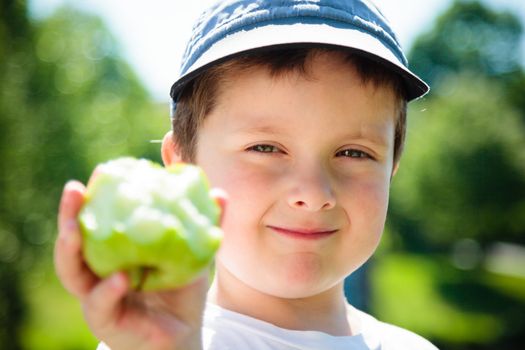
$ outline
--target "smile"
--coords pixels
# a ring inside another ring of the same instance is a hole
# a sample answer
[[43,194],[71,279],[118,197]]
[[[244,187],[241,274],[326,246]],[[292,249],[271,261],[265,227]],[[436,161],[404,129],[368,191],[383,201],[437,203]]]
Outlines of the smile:
[[339,230],[314,229],[305,229],[287,228],[272,226],[266,226],[273,231],[281,235],[286,236],[291,238],[309,240],[318,240],[326,238],[332,235]]

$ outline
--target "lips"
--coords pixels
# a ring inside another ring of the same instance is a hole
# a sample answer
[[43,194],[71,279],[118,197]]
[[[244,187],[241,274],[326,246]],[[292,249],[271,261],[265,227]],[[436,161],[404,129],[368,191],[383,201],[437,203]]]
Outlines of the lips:
[[327,229],[323,228],[315,229],[307,228],[309,229],[297,228],[282,227],[274,226],[269,226],[267,227],[278,234],[292,238],[310,240],[318,240],[326,238],[331,236],[337,232],[337,229]]

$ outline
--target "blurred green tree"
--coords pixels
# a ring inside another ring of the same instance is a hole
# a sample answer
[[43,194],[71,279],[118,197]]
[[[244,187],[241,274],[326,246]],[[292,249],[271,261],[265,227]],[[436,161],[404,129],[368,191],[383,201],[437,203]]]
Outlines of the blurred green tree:
[[390,227],[406,235],[404,242],[417,250],[448,246],[458,239],[473,238],[487,244],[497,239],[524,244],[525,218],[524,128],[525,124],[525,74],[523,70],[520,46],[523,30],[520,19],[508,12],[493,10],[477,1],[456,1],[436,21],[431,29],[416,39],[408,57],[412,67],[432,85],[433,90],[428,97],[411,106],[411,117],[407,151],[402,160],[402,169],[393,186]]
[[508,103],[502,95],[502,90],[486,78],[466,73],[448,77],[443,83],[443,88],[435,91],[431,99],[415,103],[411,109],[411,120],[408,132],[407,148],[398,174],[393,181],[390,224],[405,234],[407,244],[417,244],[447,249],[459,239],[472,238],[483,244],[501,240],[525,244],[525,129],[518,110]]
[[20,283],[36,265],[49,261],[56,228],[56,212],[62,186],[67,179],[76,178],[85,181],[96,164],[114,157],[127,154],[159,160],[158,146],[151,143],[151,139],[159,139],[169,127],[168,119],[161,109],[168,107],[155,104],[129,67],[119,55],[117,44],[100,20],[69,8],[63,8],[40,23],[33,23],[28,19],[25,1],[2,0],[0,16],[0,150],[0,275],[2,282],[0,297],[0,342],[4,349],[19,349],[21,344],[18,338],[24,317],[25,296]]
[[[386,320],[419,331],[446,349],[519,349],[523,348],[525,287],[522,264],[525,239],[525,98],[525,79],[520,48],[523,32],[522,24],[514,14],[493,10],[479,2],[456,0],[437,20],[431,29],[416,39],[409,56],[412,68],[432,85],[432,91],[427,97],[411,105],[406,151],[401,160],[400,170],[393,180],[386,238],[391,247],[405,249],[400,253],[379,257],[373,275],[373,310]],[[494,255],[498,246],[512,247],[513,256]],[[498,259],[505,262],[504,268],[492,269]],[[407,311],[406,303],[414,303],[413,312]],[[504,241],[513,245],[495,244]]]
[[415,41],[409,53],[409,60],[412,69],[428,82],[435,89],[439,88],[440,82],[449,75],[467,71],[489,77],[502,84],[500,88],[504,90],[503,98],[509,101],[521,111],[522,119],[525,123],[525,100],[522,95],[525,90],[525,74],[522,64],[523,60],[521,47],[523,32],[523,25],[518,17],[514,13],[494,10],[479,1],[465,0],[454,0],[453,4],[437,18],[435,23],[429,31],[420,35]]
[[2,283],[0,290],[0,344],[4,344],[6,349],[22,349],[19,337],[20,326],[24,320],[26,306],[23,300],[20,277],[17,268],[20,246],[20,242],[14,229],[14,225],[9,216],[10,203],[4,200],[4,193],[8,192],[9,182],[8,168],[13,164],[4,163],[8,158],[12,157],[12,153],[9,149],[9,136],[13,130],[11,123],[12,113],[16,108],[19,101],[17,97],[19,88],[25,78],[25,74],[17,73],[16,62],[30,51],[31,46],[25,39],[32,36],[32,29],[25,15],[25,6],[17,1],[2,0],[0,8],[0,50],[0,92],[0,163],[2,164],[0,172],[0,279]]
[[493,10],[478,1],[466,0],[455,0],[447,10],[437,18],[431,30],[419,36],[415,41],[410,52],[409,59],[412,68],[423,78],[434,87],[440,79],[454,73],[469,71],[480,73],[485,76],[496,77],[503,79],[510,79],[517,73],[522,72],[520,46],[523,27],[518,17],[510,12]]

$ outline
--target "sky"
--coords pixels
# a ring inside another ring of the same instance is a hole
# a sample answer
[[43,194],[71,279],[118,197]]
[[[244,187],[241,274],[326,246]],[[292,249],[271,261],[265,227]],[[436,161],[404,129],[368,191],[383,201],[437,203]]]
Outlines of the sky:
[[[141,1],[119,0],[28,0],[31,16],[38,19],[51,15],[56,8],[64,4],[69,4],[101,17],[120,44],[124,58],[129,62],[154,98],[160,101],[167,101],[169,90],[179,71],[180,61],[186,42],[189,37],[194,20],[202,10],[216,0],[155,0]],[[448,7],[453,0],[376,0],[374,1],[391,23],[403,48],[407,51],[417,35],[430,29],[434,18]],[[484,0],[493,7],[508,9],[520,15],[525,24],[525,6],[521,0]]]

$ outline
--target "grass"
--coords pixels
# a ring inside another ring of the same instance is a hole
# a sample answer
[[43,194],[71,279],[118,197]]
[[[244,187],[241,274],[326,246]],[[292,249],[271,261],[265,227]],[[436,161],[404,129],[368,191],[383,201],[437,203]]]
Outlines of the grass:
[[402,254],[385,254],[375,260],[371,274],[372,296],[372,313],[382,320],[411,330],[441,344],[497,344],[503,339],[515,336],[525,330],[525,323],[521,321],[525,306],[525,279],[498,275],[482,270],[461,271],[455,268],[446,257]]
[[51,263],[41,265],[28,273],[24,281],[24,287],[29,309],[29,317],[22,332],[23,348],[30,350],[95,350],[98,342],[90,332],[83,318],[79,302],[65,291],[55,276]]

